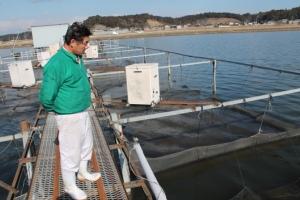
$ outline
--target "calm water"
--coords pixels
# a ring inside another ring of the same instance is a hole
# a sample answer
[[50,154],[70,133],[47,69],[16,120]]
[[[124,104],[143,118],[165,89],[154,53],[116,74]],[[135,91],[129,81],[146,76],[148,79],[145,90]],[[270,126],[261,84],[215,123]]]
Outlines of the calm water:
[[[300,175],[300,160],[298,154],[300,154],[300,139],[293,139],[281,143],[239,152],[235,154],[231,154],[217,158],[206,160],[158,174],[157,179],[166,192],[168,199],[229,199],[235,196],[246,186],[256,193],[275,188],[295,181]],[[288,32],[244,33],[226,34],[182,36],[147,38],[120,40],[119,44],[166,50],[194,56],[221,59],[265,66],[300,72],[300,31]],[[252,83],[257,84],[256,78],[261,75],[267,81],[263,84],[273,86],[277,83],[276,90],[299,88],[299,77],[281,75],[279,80],[276,72],[267,73],[262,71],[254,69],[255,77],[251,80],[246,77],[250,69],[239,66],[230,66],[223,62],[218,62],[218,68],[223,68],[219,73],[224,77],[218,81],[218,97],[226,100],[254,94],[258,91],[257,88],[243,91],[236,82],[243,82],[246,78],[250,88]],[[35,101],[33,104],[14,110],[10,107],[0,104],[1,117],[0,124],[1,136],[19,132],[18,123],[25,119],[33,120],[37,111],[38,102],[36,102],[37,93],[33,91],[24,91],[26,96],[30,93],[31,99],[22,100],[24,104]],[[7,150],[0,154],[1,160],[1,170],[0,179],[10,185],[17,167],[18,151],[21,152],[21,143],[16,144],[13,142]],[[279,98],[281,113],[285,120],[298,125],[300,118],[299,93],[283,98]],[[184,83],[191,87],[200,87],[192,77],[190,82]],[[0,199],[6,198],[6,191],[0,188]],[[4,150],[9,143],[0,143],[0,153]],[[8,50],[0,50],[0,56],[4,56]],[[261,94],[272,92],[263,90]],[[140,199],[138,191],[135,198]],[[9,98],[14,101],[13,94]],[[231,89],[227,88],[231,83]],[[6,104],[12,105],[12,101]],[[241,172],[237,166],[241,166]],[[228,70],[223,69],[229,66]]]

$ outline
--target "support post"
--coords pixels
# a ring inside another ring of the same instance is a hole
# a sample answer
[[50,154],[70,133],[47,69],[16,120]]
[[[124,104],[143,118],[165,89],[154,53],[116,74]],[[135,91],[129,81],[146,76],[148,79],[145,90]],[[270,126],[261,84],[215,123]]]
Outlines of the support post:
[[213,60],[211,61],[213,65],[213,81],[212,85],[213,87],[212,86],[213,94],[213,98],[216,98],[216,68],[217,70],[216,64],[216,60]]
[[146,56],[146,48],[143,48],[144,54],[144,63],[147,63]]
[[[118,151],[120,163],[120,169],[121,169],[124,182],[125,183],[127,183],[131,181],[130,179],[130,175],[129,166],[126,156],[122,150],[118,148]],[[120,132],[118,133],[122,133],[122,124],[121,126],[118,122],[120,117],[115,113],[113,113],[112,112],[111,117],[114,127]],[[126,191],[129,196],[130,196],[131,193],[131,189],[130,188],[126,188]],[[116,138],[116,143],[119,144],[119,142]]]
[[129,50],[130,48],[131,47],[127,46],[127,52],[129,60],[128,58],[129,62],[130,60],[130,54]]
[[171,77],[171,66],[170,57],[170,53],[168,52],[166,52],[168,64],[168,84],[170,89],[170,85],[172,84],[171,80],[172,82]]
[[140,162],[145,173],[150,186],[155,197],[155,199],[160,200],[165,200],[167,199],[165,194],[162,188],[159,184],[148,162],[145,156],[139,143],[135,142],[134,147],[135,149]]
[[[94,85],[93,80],[91,77],[92,77],[92,73],[90,69],[87,69],[87,74],[89,78],[90,84],[93,85]],[[93,93],[95,92],[91,92],[91,99],[92,99],[96,98],[95,94]],[[93,103],[93,108],[95,109],[97,107],[97,103]]]
[[[20,123],[20,129],[23,136],[23,146],[25,149],[29,136],[30,138],[30,121],[23,121],[21,122]],[[27,175],[28,180],[28,184],[32,183],[31,182],[33,171],[33,166],[31,162],[27,162],[29,163],[26,163]],[[29,147],[29,149],[26,157],[29,158],[31,157],[31,151]]]

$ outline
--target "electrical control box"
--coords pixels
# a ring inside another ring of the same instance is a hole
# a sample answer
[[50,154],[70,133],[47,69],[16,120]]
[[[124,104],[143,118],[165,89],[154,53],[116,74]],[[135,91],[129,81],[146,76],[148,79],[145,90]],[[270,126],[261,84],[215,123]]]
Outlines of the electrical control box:
[[89,45],[89,47],[90,48],[86,49],[85,54],[86,52],[86,58],[98,58],[98,46],[96,45]]
[[57,54],[58,49],[59,51],[60,45],[59,47],[59,42],[58,42],[54,44],[49,46],[50,57],[52,57],[56,52]]
[[127,90],[128,100],[128,104],[143,105],[150,105],[152,106],[156,104],[160,101],[160,93],[159,80],[158,63],[141,63],[137,64],[130,65],[125,67],[126,74]]
[[8,64],[8,67],[12,83],[12,87],[29,87],[35,85],[35,78],[32,66],[32,64],[31,60],[28,60],[24,61],[20,61]]
[[50,57],[50,53],[49,51],[46,51],[42,52],[37,52],[37,58],[39,63],[40,61],[41,66],[44,67],[50,58],[51,56]]

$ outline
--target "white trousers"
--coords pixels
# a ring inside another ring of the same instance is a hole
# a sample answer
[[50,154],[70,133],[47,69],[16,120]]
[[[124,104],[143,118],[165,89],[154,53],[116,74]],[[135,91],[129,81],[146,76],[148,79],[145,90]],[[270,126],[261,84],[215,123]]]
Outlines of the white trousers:
[[61,169],[64,170],[76,172],[79,171],[80,161],[90,160],[92,155],[93,141],[92,135],[91,124],[89,116],[87,111],[77,113],[73,114],[61,115],[56,115],[56,119],[59,132],[58,138],[59,140],[60,151]]

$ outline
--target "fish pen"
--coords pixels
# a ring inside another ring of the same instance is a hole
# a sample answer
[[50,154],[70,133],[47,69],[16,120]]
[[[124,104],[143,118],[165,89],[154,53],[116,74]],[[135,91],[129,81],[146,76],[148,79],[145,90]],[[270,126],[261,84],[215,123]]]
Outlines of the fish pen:
[[[300,136],[298,123],[292,116],[299,114],[298,94],[300,90],[300,86],[292,84],[289,80],[298,80],[300,73],[293,71],[228,60],[204,57],[163,50],[119,44],[119,41],[93,41],[98,48],[96,58],[84,57],[84,62],[93,85],[93,89],[96,95],[92,102],[100,108],[95,109],[100,125],[121,178],[126,189],[131,188],[130,199],[159,199],[162,194],[172,197],[172,191],[164,189],[164,182],[158,189],[158,194],[148,190],[152,183],[148,176],[136,150],[141,148],[152,170],[159,177],[164,176],[165,172],[226,155],[233,155],[238,166],[236,170],[240,175],[240,183],[241,191],[231,199],[242,199],[249,196],[256,200],[269,194],[257,194],[245,183],[243,171],[240,165],[238,153],[246,149],[258,148],[280,141],[287,141],[293,145],[292,139]],[[18,196],[26,195],[30,184],[27,164],[37,162],[31,158],[38,153],[42,127],[45,122],[41,108],[35,119],[34,112],[40,106],[37,98],[39,85],[42,78],[42,68],[35,68],[34,72],[37,80],[33,87],[12,89],[8,73],[7,65],[3,62],[0,74],[1,92],[1,117],[8,121],[13,119],[14,123],[22,121],[18,113],[28,112],[28,121],[35,121],[31,131],[40,133],[34,134],[32,149],[33,154],[27,157],[28,151],[23,151],[18,164],[24,166],[20,179],[11,186],[5,185],[10,180],[5,180],[0,184],[12,193],[19,191]],[[151,65],[157,65],[158,72],[157,77],[158,86],[148,89],[145,84],[151,80],[134,78],[136,74],[148,73],[147,69],[141,67]],[[128,81],[133,81],[133,89],[135,99],[150,89],[150,97],[159,96],[155,101],[151,99],[150,103],[130,103],[130,99]],[[10,147],[21,151],[23,135],[17,134],[5,138],[6,144],[1,153]],[[136,67],[134,76],[128,75],[130,67]],[[137,186],[127,185],[135,182]],[[5,128],[4,122],[0,124]],[[11,147],[14,142],[16,147]],[[297,155],[297,149],[293,149]]]

